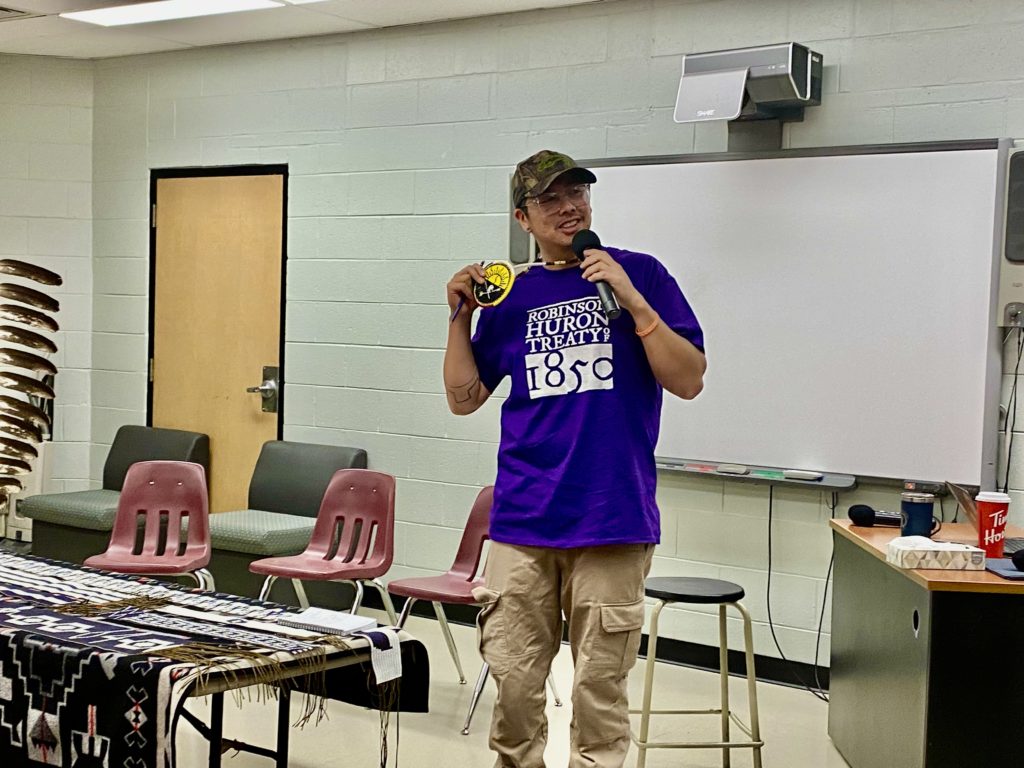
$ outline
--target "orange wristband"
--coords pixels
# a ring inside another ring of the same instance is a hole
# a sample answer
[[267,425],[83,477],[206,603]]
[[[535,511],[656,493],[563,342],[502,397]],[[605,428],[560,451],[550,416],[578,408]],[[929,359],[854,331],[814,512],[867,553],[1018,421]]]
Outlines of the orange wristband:
[[651,324],[651,325],[644,329],[636,329],[636,335],[642,338],[647,336],[653,332],[660,324],[660,318],[656,316],[656,318]]

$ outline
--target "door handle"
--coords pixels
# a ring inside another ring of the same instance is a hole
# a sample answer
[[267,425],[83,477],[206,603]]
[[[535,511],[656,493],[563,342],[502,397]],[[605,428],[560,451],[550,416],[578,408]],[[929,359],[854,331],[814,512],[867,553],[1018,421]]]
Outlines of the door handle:
[[246,388],[247,393],[257,394],[261,395],[261,412],[268,412],[277,413],[280,393],[280,374],[278,366],[264,366],[262,373],[263,381],[260,385]]
[[270,398],[276,395],[278,387],[277,382],[271,379],[268,379],[258,386],[245,388],[247,393],[259,393],[264,398]]

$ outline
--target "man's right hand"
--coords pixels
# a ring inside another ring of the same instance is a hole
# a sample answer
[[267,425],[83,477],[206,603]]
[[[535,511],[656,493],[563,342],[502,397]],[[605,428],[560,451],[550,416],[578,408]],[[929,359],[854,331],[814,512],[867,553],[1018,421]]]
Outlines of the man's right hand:
[[473,283],[483,284],[485,280],[482,265],[475,263],[466,266],[457,272],[447,284],[447,300],[450,311],[454,313],[460,301],[464,301],[460,314],[464,311],[469,318],[479,306],[474,296]]

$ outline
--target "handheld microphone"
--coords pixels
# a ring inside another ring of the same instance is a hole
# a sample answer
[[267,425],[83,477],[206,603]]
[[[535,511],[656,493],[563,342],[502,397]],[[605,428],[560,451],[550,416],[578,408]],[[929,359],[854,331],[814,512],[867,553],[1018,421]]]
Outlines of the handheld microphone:
[[1011,554],[1011,560],[1014,566],[1020,571],[1024,571],[1024,550],[1019,550]]
[[850,507],[848,513],[850,519],[854,525],[866,527],[879,526],[900,527],[901,523],[901,515],[897,513],[892,513],[881,511],[877,511],[871,507],[864,504],[855,504]]
[[[588,249],[601,249],[600,239],[591,229],[581,229],[572,238],[571,247],[577,258],[582,261],[584,257],[584,251]],[[606,281],[600,280],[595,282],[597,290],[604,312],[609,319],[616,319],[621,313],[621,309],[612,290]]]

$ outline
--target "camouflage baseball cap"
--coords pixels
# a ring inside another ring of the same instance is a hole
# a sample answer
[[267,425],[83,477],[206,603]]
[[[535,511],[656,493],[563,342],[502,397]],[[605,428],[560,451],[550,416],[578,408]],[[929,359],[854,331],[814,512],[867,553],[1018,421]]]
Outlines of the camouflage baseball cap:
[[542,194],[559,176],[572,171],[584,183],[596,183],[596,177],[590,170],[580,167],[570,156],[550,150],[541,150],[517,165],[512,180],[512,198],[514,207],[520,208],[528,197]]

